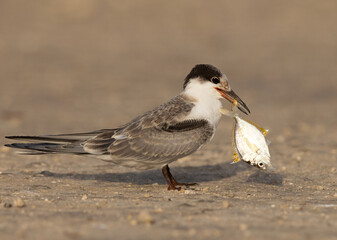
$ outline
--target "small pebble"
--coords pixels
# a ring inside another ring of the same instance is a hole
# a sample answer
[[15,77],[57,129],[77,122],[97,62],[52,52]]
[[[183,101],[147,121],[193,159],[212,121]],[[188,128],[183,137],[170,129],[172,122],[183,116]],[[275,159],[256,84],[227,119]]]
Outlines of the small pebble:
[[158,213],[162,213],[163,211],[163,209],[161,208],[155,208],[153,211],[153,212]]
[[195,191],[193,190],[188,190],[188,189],[183,192],[186,194],[195,194]]
[[193,186],[193,190],[196,191],[202,191],[202,188],[199,186]]
[[14,199],[13,204],[15,207],[21,208],[25,206],[25,204],[23,200],[24,199],[18,198],[16,199]]
[[299,211],[303,210],[303,206],[299,206],[297,205],[293,207],[294,210]]
[[230,205],[228,201],[224,200],[222,203],[223,208],[228,208]]
[[134,225],[132,226],[137,225],[137,221],[135,220],[131,214],[130,213],[127,217],[128,220],[131,226],[132,225]]
[[154,218],[150,215],[148,211],[141,211],[138,216],[138,221],[136,221],[140,224],[142,224],[151,225],[155,223],[155,222]]
[[82,196],[81,200],[85,201],[86,199],[87,201],[88,196],[86,194]]
[[246,231],[248,228],[247,224],[241,224],[240,223],[239,228],[241,231]]
[[322,186],[317,186],[316,189],[320,191],[325,189],[324,188],[323,186]]
[[145,199],[146,198],[149,198],[151,196],[149,195],[151,194],[148,193],[144,194]]
[[234,198],[235,196],[233,192],[228,192],[226,195],[230,198]]
[[297,152],[293,154],[292,153],[292,158],[293,158],[298,161],[302,160],[303,153],[301,152]]

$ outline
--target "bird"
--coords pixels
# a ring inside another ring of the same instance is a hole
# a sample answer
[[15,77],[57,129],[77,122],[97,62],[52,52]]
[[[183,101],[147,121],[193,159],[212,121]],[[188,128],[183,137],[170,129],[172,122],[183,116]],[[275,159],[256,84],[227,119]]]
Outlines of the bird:
[[73,154],[93,157],[123,166],[144,170],[157,168],[161,167],[163,175],[168,185],[168,190],[180,190],[182,186],[191,186],[197,183],[181,183],[175,180],[170,171],[169,164],[198,150],[213,138],[221,116],[219,110],[222,106],[221,99],[225,99],[232,103],[236,103],[238,109],[247,115],[251,112],[248,107],[230,87],[227,77],[217,68],[209,64],[197,64],[191,70],[184,80],[182,91],[170,100],[122,125],[115,128],[104,129],[88,132],[33,136],[5,136],[9,139],[21,141],[12,143],[4,146],[23,150],[22,154]]

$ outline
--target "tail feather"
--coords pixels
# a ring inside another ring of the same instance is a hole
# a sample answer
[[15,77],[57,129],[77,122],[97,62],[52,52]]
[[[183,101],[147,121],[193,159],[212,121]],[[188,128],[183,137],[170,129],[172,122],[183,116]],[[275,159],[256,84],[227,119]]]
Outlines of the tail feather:
[[105,130],[100,130],[96,131],[83,133],[63,134],[54,135],[50,135],[30,136],[7,136],[4,138],[15,140],[34,141],[42,141],[53,142],[66,143],[70,143],[78,141],[84,141],[103,132]]
[[4,146],[18,149],[22,149],[24,151],[19,153],[23,154],[33,155],[42,154],[65,153],[78,154],[89,154],[82,148],[85,142],[94,137],[100,134],[106,132],[110,132],[112,136],[117,129],[102,129],[97,131],[81,133],[65,134],[52,135],[30,136],[6,136],[7,140],[8,139],[23,141],[27,141],[22,143],[17,143],[7,144]]
[[51,135],[52,136],[47,135],[45,136],[6,136],[7,139],[9,139],[23,141],[44,141],[58,143],[70,143],[74,142],[79,141],[79,139],[63,138],[59,136],[55,137]]
[[25,150],[20,154],[31,155],[44,154],[63,153],[82,154],[86,154],[86,153],[80,143],[72,144],[61,144],[46,142],[42,142],[44,143],[19,143],[7,144],[4,146],[8,147]]
[[67,134],[53,135],[31,136],[6,136],[7,139],[17,140],[22,141],[26,141],[28,142],[7,144],[4,146],[24,150],[19,154],[26,154],[30,155],[45,154],[62,153],[83,154],[87,153],[83,150],[82,143],[94,136],[101,131],[97,131],[93,132],[85,133]]

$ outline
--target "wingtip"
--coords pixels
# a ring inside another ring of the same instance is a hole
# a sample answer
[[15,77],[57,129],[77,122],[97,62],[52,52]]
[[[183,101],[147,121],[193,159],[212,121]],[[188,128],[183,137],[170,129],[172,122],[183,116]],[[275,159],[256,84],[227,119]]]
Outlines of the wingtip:
[[18,145],[17,147],[15,143],[12,144],[4,144],[5,147],[12,148],[18,148]]
[[14,140],[22,138],[24,136],[5,136],[6,139],[10,139]]
[[19,139],[24,137],[26,136],[5,136],[6,139]]

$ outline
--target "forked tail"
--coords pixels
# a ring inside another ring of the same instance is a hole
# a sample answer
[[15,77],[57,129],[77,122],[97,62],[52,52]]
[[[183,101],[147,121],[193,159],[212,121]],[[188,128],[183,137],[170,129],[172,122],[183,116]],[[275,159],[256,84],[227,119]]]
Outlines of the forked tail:
[[85,133],[67,134],[54,135],[36,136],[6,136],[7,140],[8,139],[23,141],[27,141],[22,143],[17,143],[7,144],[4,146],[23,150],[21,154],[35,155],[40,154],[66,153],[77,154],[87,154],[83,148],[83,143],[96,135],[102,133],[102,130],[98,131]]

